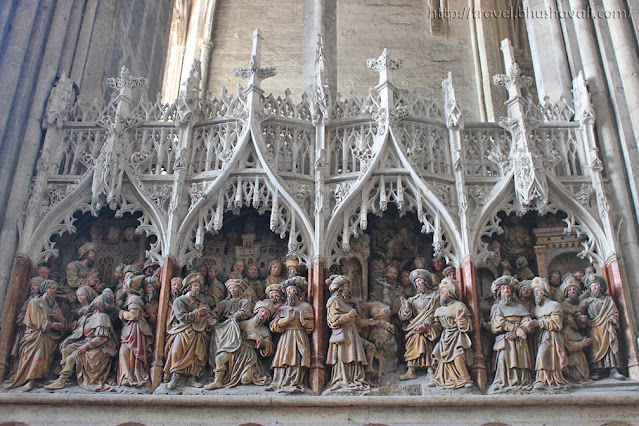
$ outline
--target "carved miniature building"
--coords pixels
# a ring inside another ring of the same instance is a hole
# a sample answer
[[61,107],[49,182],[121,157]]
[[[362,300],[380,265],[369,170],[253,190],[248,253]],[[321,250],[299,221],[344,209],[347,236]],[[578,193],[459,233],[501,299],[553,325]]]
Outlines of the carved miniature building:
[[[620,370],[631,379],[613,391],[624,398],[565,395],[566,414],[547,396],[520,395],[549,410],[550,420],[564,421],[584,403],[621,406],[609,419],[632,413],[639,367],[636,331],[639,263],[636,135],[639,63],[636,56],[636,18],[628,1],[515,1],[522,11],[516,18],[506,2],[389,2],[382,6],[361,1],[265,2],[265,17],[225,0],[104,2],[60,1],[14,2],[0,15],[2,58],[0,118],[0,195],[7,208],[2,212],[0,380],[15,373],[22,321],[34,269],[45,264],[61,287],[67,279],[64,272],[87,242],[94,247],[99,281],[116,291],[124,287],[113,272],[128,265],[159,267],[152,318],[153,346],[148,356],[149,384],[136,390],[138,401],[161,405],[164,393],[173,395],[166,367],[171,350],[175,276],[190,282],[191,271],[213,269],[219,278],[281,281],[302,274],[306,280],[297,300],[299,320],[307,333],[310,359],[303,381],[317,402],[324,398],[337,365],[326,362],[329,346],[341,343],[327,305],[343,287],[334,276],[348,275],[354,316],[370,322],[360,326],[364,349],[378,352],[373,390],[365,389],[373,406],[378,395],[442,398],[428,403],[434,417],[446,415],[447,394],[430,393],[420,382],[402,382],[404,346],[410,332],[397,315],[413,288],[411,271],[431,268],[431,258],[453,267],[456,278],[448,290],[467,309],[468,367],[473,389],[464,395],[475,409],[493,380],[493,335],[490,331],[491,287],[501,276],[514,276],[521,282],[591,268],[605,280],[618,314]],[[265,395],[239,390],[185,392],[184,400],[259,408]],[[255,357],[269,369],[279,340],[259,337]],[[267,315],[268,281],[248,314]],[[392,422],[411,413],[393,414],[393,401],[380,403],[382,419]],[[340,96],[338,89],[363,89],[368,79],[377,80],[365,95]],[[212,348],[205,375],[218,381],[219,366]],[[17,403],[13,391],[0,395],[0,414]],[[293,269],[279,278],[270,276],[273,260]],[[240,263],[257,266],[259,278],[234,269]],[[276,24],[273,10],[287,10],[291,22]],[[102,43],[98,39],[109,23],[118,30]],[[338,420],[349,402],[337,402],[332,411]],[[444,278],[433,259],[432,280]],[[218,317],[195,331],[218,327]],[[504,418],[517,419],[520,413],[504,410]],[[28,35],[9,23],[25,23]],[[202,288],[214,283],[202,275]],[[277,306],[269,315],[281,319]],[[289,408],[284,398],[276,410]],[[65,302],[76,303],[72,290]],[[350,17],[349,7],[363,18]],[[108,50],[111,63],[100,57]],[[533,11],[550,13],[541,19]]]

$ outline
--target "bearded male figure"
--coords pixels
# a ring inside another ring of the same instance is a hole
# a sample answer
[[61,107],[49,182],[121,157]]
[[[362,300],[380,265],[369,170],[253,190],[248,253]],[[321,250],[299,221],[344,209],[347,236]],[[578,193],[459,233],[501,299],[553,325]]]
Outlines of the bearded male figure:
[[229,279],[225,284],[228,291],[228,297],[219,303],[216,309],[215,316],[218,322],[214,327],[212,335],[212,343],[209,352],[209,364],[214,367],[215,376],[214,381],[205,386],[209,390],[223,387],[232,380],[226,377],[230,362],[232,358],[232,354],[238,350],[242,344],[242,332],[240,326],[240,322],[250,318],[252,305],[250,300],[243,296],[246,286],[244,281],[239,279]]
[[97,249],[95,243],[84,243],[78,250],[78,260],[69,263],[66,268],[67,281],[67,285],[73,288],[78,288],[85,285],[93,287],[98,283],[99,277],[98,270],[94,267],[97,253]]
[[106,383],[111,369],[113,359],[117,353],[116,337],[109,313],[115,308],[114,301],[114,296],[111,290],[107,288],[103,293],[94,299],[89,306],[88,313],[79,320],[74,331],[61,345],[62,361],[63,368],[58,379],[45,387],[49,389],[62,389],[75,369],[78,383],[82,388],[93,391],[111,390],[111,386]]
[[123,286],[127,296],[123,309],[118,311],[118,315],[123,324],[121,335],[121,343],[119,353],[119,359],[117,371],[117,383],[122,386],[142,386],[148,381],[149,377],[147,361],[151,354],[153,338],[153,333],[147,321],[147,314],[144,301],[139,295],[144,276],[140,275],[136,277],[127,277]]
[[265,286],[267,287],[273,284],[281,284],[284,280],[286,278],[283,274],[283,267],[282,263],[278,260],[272,260],[268,266],[269,274],[265,282]]
[[579,301],[579,297],[582,291],[581,283],[569,276],[561,285],[558,289],[558,292],[564,300],[562,306],[564,313],[564,342],[568,358],[568,365],[565,372],[565,377],[572,382],[582,382],[589,379],[589,368],[584,349],[592,344],[592,340],[584,335],[588,317],[582,314],[578,309]]
[[472,354],[470,350],[472,344],[469,335],[471,331],[471,324],[469,312],[465,304],[457,300],[455,285],[450,278],[445,278],[440,282],[439,289],[440,306],[435,311],[434,316],[438,328],[443,330],[441,336],[432,353],[432,358],[437,361],[436,369],[429,386],[435,386],[446,389],[455,389],[473,386],[467,367],[472,366]]
[[274,371],[272,383],[266,390],[275,390],[281,392],[294,393],[303,391],[306,376],[311,364],[311,351],[308,336],[314,329],[314,314],[312,306],[300,299],[300,291],[296,284],[294,279],[287,279],[282,286],[287,296],[285,304],[278,309],[270,325],[271,332],[281,333],[276,352],[272,364]]
[[204,280],[200,273],[191,273],[184,280],[183,295],[178,297],[173,304],[173,313],[176,322],[167,332],[167,345],[170,344],[164,369],[165,376],[170,375],[171,379],[167,385],[167,389],[175,389],[178,385],[181,378],[187,376],[187,386],[198,387],[204,386],[197,381],[203,375],[207,359],[208,334],[207,329],[213,322],[210,308],[199,301],[200,290]]
[[537,334],[538,347],[535,367],[536,377],[533,387],[535,390],[552,389],[563,389],[569,382],[563,377],[562,369],[568,365],[568,358],[564,347],[563,324],[563,309],[559,303],[550,299],[551,290],[547,282],[539,277],[532,279],[532,288],[534,293],[535,303],[532,314],[536,318],[531,322],[531,326],[540,328]]
[[618,336],[619,322],[619,313],[612,298],[607,293],[607,283],[603,277],[592,274],[585,279],[591,295],[580,303],[580,311],[588,316],[589,336],[592,341],[590,358],[592,371],[591,377],[594,381],[599,378],[602,371],[608,370],[610,377],[619,380],[626,379],[618,370],[621,366]]
[[40,284],[39,295],[29,299],[23,319],[24,332],[20,340],[19,357],[19,362],[16,374],[8,389],[23,385],[23,391],[31,391],[37,384],[38,380],[45,378],[49,372],[55,349],[66,328],[66,322],[56,301],[57,285],[55,281],[46,279]]
[[331,366],[331,380],[328,386],[331,391],[358,391],[370,389],[370,386],[365,377],[365,368],[368,364],[361,336],[359,334],[357,324],[362,321],[357,312],[349,303],[350,299],[350,281],[348,277],[341,275],[333,275],[326,280],[331,296],[327,302],[327,319],[328,325],[332,330],[332,334],[329,340],[329,346],[326,360],[326,364]]
[[532,380],[531,372],[532,362],[527,342],[528,335],[533,328],[530,312],[521,304],[513,301],[513,292],[517,285],[517,280],[510,276],[503,276],[492,282],[491,289],[498,301],[491,307],[491,328],[496,337],[493,349],[495,353],[494,358],[494,365],[495,373],[494,380],[489,389],[491,393],[502,391],[526,389],[530,387]]
[[264,299],[265,295],[265,286],[259,278],[259,270],[258,266],[254,264],[250,264],[246,269],[246,274],[245,281],[247,282],[248,286],[252,288],[256,295],[259,300]]
[[407,372],[399,377],[400,380],[407,380],[416,378],[416,369],[427,369],[428,374],[432,376],[434,361],[431,355],[437,337],[436,328],[433,327],[435,310],[439,307],[439,295],[430,288],[432,284],[432,274],[424,269],[416,269],[411,272],[410,277],[416,289],[416,295],[409,299],[401,298],[401,307],[398,314],[399,319],[405,323],[403,328],[406,333],[405,353],[404,357],[408,367]]

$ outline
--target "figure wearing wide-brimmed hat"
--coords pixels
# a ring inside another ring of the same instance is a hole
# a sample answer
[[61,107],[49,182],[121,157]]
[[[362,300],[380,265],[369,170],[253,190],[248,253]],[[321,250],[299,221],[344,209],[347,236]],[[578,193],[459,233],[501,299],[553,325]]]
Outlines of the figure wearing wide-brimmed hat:
[[585,280],[591,295],[580,303],[580,310],[588,316],[589,336],[592,340],[591,351],[591,378],[598,379],[603,371],[609,372],[610,377],[620,380],[626,379],[619,371],[621,367],[618,334],[620,325],[619,318],[619,313],[612,298],[606,294],[608,288],[606,280],[602,277],[592,274],[587,276]]
[[533,364],[527,342],[530,333],[533,329],[531,314],[522,304],[515,301],[513,294],[518,284],[517,280],[511,276],[503,276],[492,282],[491,289],[497,300],[491,309],[491,328],[496,337],[494,346],[495,356],[494,368],[495,372],[494,381],[489,389],[490,393],[512,390],[528,389],[532,383],[531,371]]
[[444,278],[439,285],[440,306],[435,311],[434,316],[438,330],[441,330],[441,336],[432,353],[432,357],[437,361],[436,369],[429,385],[447,389],[456,389],[464,387],[473,387],[468,370],[472,365],[472,353],[470,349],[472,345],[469,335],[472,329],[470,315],[465,304],[457,300],[455,283],[449,278]]
[[435,362],[431,356],[437,336],[433,327],[435,310],[439,307],[439,293],[432,290],[433,282],[433,274],[424,269],[415,269],[410,274],[410,278],[416,290],[416,295],[408,299],[401,298],[401,306],[398,313],[398,317],[402,321],[406,339],[404,359],[407,363],[407,372],[398,378],[405,380],[416,378],[416,369],[427,369],[428,373],[432,375]]
[[96,259],[97,251],[97,247],[93,242],[89,242],[82,245],[78,250],[78,260],[70,262],[67,266],[66,270],[67,280],[67,285],[73,288],[78,288],[84,285],[92,286],[93,287],[98,283],[99,277],[98,271],[94,266]]

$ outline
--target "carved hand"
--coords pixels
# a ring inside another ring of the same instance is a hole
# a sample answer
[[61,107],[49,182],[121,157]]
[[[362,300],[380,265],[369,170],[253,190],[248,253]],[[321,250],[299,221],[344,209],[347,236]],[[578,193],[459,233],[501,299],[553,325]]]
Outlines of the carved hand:
[[54,322],[49,325],[50,328],[57,331],[61,331],[63,329],[62,324],[58,322]]
[[520,328],[517,328],[515,332],[518,337],[524,340],[528,337],[527,336],[524,330]]
[[582,348],[584,348],[591,345],[592,343],[592,339],[590,338],[586,338],[580,343],[582,344]]
[[356,310],[354,309],[352,309],[348,314],[348,315],[350,318],[354,318],[358,315]]
[[514,340],[517,336],[516,333],[511,331],[512,332],[507,332],[505,335],[506,339],[510,340]]
[[410,307],[408,300],[404,297],[401,297],[401,304],[402,308],[406,311],[409,311]]

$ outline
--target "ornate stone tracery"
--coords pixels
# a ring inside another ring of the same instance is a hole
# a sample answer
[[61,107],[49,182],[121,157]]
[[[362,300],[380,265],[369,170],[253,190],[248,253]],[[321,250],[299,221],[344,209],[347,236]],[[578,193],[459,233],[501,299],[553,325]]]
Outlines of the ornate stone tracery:
[[[124,67],[119,78],[107,80],[107,86],[119,90],[107,105],[88,104],[80,97],[71,105],[73,83],[62,77],[51,97],[45,119],[47,137],[37,167],[37,173],[21,232],[21,249],[36,265],[58,254],[54,236],[74,232],[78,213],[92,212],[96,217],[105,206],[115,211],[115,217],[138,212],[136,233],[156,237],[144,255],[158,265],[170,258],[179,267],[193,267],[203,255],[206,235],[220,233],[229,217],[250,209],[268,218],[268,229],[286,241],[286,259],[297,259],[311,269],[319,265],[336,268],[348,258],[368,258],[366,232],[370,213],[382,217],[391,203],[402,218],[408,211],[416,216],[419,226],[413,233],[428,234],[433,255],[464,272],[459,289],[472,309],[476,309],[472,268],[484,266],[498,255],[494,237],[503,233],[502,218],[512,213],[522,216],[534,210],[541,215],[565,214],[563,232],[570,237],[571,249],[582,246],[578,256],[601,268],[618,252],[592,125],[594,119],[583,75],[574,81],[575,104],[562,99],[557,103],[524,101],[520,89],[531,82],[520,73],[507,44],[503,45],[509,74],[496,76],[494,82],[509,91],[508,114],[497,123],[467,123],[455,95],[451,73],[442,84],[443,103],[394,86],[391,73],[402,65],[385,50],[379,59],[368,59],[368,67],[379,72],[379,84],[364,97],[333,97],[324,92],[321,36],[318,45],[318,90],[295,103],[287,90],[283,96],[264,95],[259,82],[276,74],[274,67],[261,67],[260,32],[256,31],[249,67],[237,68],[235,75],[248,81],[247,88],[213,98],[201,90],[201,65],[197,59],[181,93],[173,103],[149,102],[143,94],[139,103],[132,105],[132,90],[145,85],[145,78],[133,78]],[[323,269],[313,287],[322,287]],[[366,280],[367,273],[360,272],[359,280]]]

